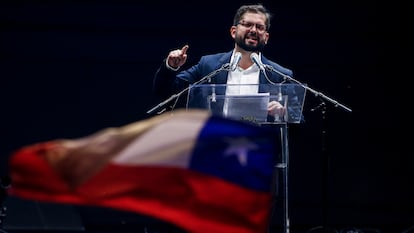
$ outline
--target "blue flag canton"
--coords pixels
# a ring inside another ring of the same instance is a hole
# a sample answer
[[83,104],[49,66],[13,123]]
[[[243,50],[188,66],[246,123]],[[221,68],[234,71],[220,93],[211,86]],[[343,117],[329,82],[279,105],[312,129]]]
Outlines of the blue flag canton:
[[206,123],[199,136],[192,154],[192,158],[190,164],[191,169],[211,175],[247,188],[265,192],[270,191],[273,171],[277,155],[281,150],[276,131],[249,123],[212,116]]

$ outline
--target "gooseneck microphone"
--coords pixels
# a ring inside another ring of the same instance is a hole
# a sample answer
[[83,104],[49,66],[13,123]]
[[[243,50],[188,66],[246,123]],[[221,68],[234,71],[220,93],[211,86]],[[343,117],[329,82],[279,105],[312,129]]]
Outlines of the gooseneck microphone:
[[251,53],[250,56],[251,60],[258,66],[260,70],[263,74],[268,82],[274,85],[277,85],[277,83],[275,83],[269,79],[269,78],[266,72],[266,65],[261,62],[257,53]]
[[258,66],[261,71],[265,73],[265,67],[263,63],[261,62],[257,53],[251,53],[250,57],[253,62]]
[[230,67],[231,71],[232,71],[236,70],[237,66],[241,59],[242,55],[240,52],[236,52],[233,58],[233,60],[230,65]]

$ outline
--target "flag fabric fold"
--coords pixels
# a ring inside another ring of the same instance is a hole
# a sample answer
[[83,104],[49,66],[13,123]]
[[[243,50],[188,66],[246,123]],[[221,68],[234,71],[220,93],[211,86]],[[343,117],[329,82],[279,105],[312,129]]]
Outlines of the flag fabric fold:
[[275,131],[255,125],[214,116],[203,110],[179,110],[172,113],[157,116],[120,127],[107,128],[84,138],[51,140],[26,146],[13,153],[10,159],[10,172],[12,184],[8,190],[11,195],[34,200],[105,207],[145,214],[172,223],[189,232],[196,233],[266,233],[270,211],[272,179],[275,155],[280,150]]

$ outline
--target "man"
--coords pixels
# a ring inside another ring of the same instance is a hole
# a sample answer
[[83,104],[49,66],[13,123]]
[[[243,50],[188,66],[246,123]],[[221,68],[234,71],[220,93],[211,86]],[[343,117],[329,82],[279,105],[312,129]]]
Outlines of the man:
[[[228,52],[208,55],[201,57],[200,61],[195,65],[186,70],[180,71],[180,69],[185,63],[187,59],[188,44],[181,48],[171,51],[157,71],[155,77],[153,84],[154,95],[161,99],[165,99],[186,89],[189,85],[197,82],[206,77],[210,73],[220,69],[224,66],[232,64],[238,65],[233,69],[227,69],[214,75],[208,82],[216,84],[257,84],[255,85],[250,85],[249,90],[226,90],[224,94],[248,94],[262,92],[266,92],[263,90],[258,90],[259,84],[273,84],[285,81],[283,75],[292,76],[292,71],[283,67],[278,64],[267,59],[262,52],[269,39],[269,32],[270,22],[272,15],[264,6],[260,4],[254,5],[243,5],[237,11],[234,17],[233,24],[230,28],[230,35],[234,39],[235,43],[234,49]],[[285,109],[278,101],[271,101],[268,105],[268,113],[271,115],[283,115]],[[263,69],[264,66],[271,67],[278,72],[273,72]],[[241,54],[241,58],[238,62],[233,59]],[[174,104],[171,108],[177,108]],[[255,60],[251,57],[256,55]],[[264,64],[261,68],[258,66]]]

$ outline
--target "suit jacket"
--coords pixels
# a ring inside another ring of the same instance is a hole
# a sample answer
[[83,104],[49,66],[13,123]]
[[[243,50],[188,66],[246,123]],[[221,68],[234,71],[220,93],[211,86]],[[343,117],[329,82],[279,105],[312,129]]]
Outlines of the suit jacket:
[[[188,85],[195,83],[212,72],[221,68],[225,64],[229,63],[233,51],[202,56],[198,63],[187,70],[179,72],[168,69],[165,64],[165,60],[156,72],[153,84],[153,89],[155,96],[161,100],[169,97],[174,94],[176,94],[188,87]],[[271,66],[280,72],[291,77],[293,72],[289,69],[283,67],[276,63],[269,60],[262,55],[262,63]],[[227,82],[228,71],[223,70],[210,79],[210,84],[226,84]],[[275,83],[279,83],[283,81],[283,77],[281,75],[274,72],[266,72],[270,80]],[[260,73],[259,80],[259,84],[271,84],[266,79],[263,73]]]
[[[222,53],[220,53],[202,56],[197,64],[186,70],[180,71],[174,71],[167,68],[164,60],[162,64],[156,72],[153,84],[153,93],[159,100],[164,101],[176,94],[176,98],[170,104],[167,110],[187,107],[189,97],[188,96],[188,86],[214,73],[216,74],[210,78],[207,84],[226,84],[227,82],[228,70],[223,70],[217,73],[214,72],[218,70],[224,65],[229,63],[233,51]],[[290,119],[303,121],[303,117],[301,114],[303,103],[294,98],[293,100],[289,100],[290,106],[288,106],[289,112],[288,114]],[[263,64],[271,66],[282,74],[292,77],[293,72],[289,69],[283,67],[276,63],[271,61],[262,55],[261,60]],[[211,93],[201,93],[192,94],[193,99],[198,100],[202,100],[198,103],[191,103],[191,108],[199,108],[206,109],[207,101],[203,97],[211,95]],[[274,83],[279,83],[283,81],[288,81],[281,75],[274,71],[266,73],[268,78]],[[264,74],[260,71],[259,84],[271,84],[266,78]],[[274,85],[260,85],[259,92],[271,92],[268,88],[274,88]],[[226,89],[217,89],[217,95],[224,95]],[[269,116],[268,117],[268,121],[272,121],[275,119]],[[204,91],[211,92],[211,90],[202,90]],[[292,89],[288,92],[292,93]]]

